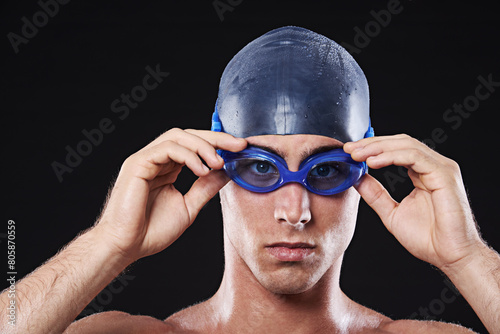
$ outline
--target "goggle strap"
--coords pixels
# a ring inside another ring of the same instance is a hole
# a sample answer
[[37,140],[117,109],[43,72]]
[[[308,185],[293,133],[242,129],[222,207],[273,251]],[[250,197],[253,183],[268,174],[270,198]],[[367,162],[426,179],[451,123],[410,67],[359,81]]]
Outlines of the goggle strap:
[[371,118],[369,118],[369,124],[368,129],[365,134],[364,137],[365,138],[375,137],[374,136],[374,130],[372,126],[371,128]]
[[218,100],[217,99],[215,106],[215,110],[212,116],[212,118],[211,131],[218,132],[224,132],[223,130],[221,121],[218,114],[217,105]]

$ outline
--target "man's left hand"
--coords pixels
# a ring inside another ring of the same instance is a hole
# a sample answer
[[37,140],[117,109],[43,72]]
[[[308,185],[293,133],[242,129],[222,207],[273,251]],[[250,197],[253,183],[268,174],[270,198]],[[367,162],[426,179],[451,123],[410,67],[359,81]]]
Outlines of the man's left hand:
[[366,175],[355,187],[362,197],[377,213],[386,227],[408,251],[418,258],[434,265],[442,269],[468,260],[483,243],[480,237],[471,211],[458,164],[454,161],[439,154],[417,140],[406,135],[396,135],[367,138],[354,142],[346,143],[343,149],[357,161],[365,161],[370,168],[377,169],[391,165],[402,166],[408,168],[408,174],[415,188],[410,194],[399,203],[393,200],[383,185],[370,175]]

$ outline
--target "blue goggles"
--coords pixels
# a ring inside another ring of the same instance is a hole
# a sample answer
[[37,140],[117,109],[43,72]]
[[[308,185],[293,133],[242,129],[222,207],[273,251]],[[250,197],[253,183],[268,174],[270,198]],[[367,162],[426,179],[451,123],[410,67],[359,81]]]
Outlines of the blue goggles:
[[354,161],[349,154],[345,153],[342,149],[336,149],[312,155],[301,163],[298,172],[290,171],[284,159],[277,155],[260,148],[250,146],[246,149],[236,153],[222,150],[218,151],[225,162],[224,169],[228,176],[241,187],[250,191],[263,193],[273,191],[286,184],[292,182],[301,183],[307,190],[320,195],[332,195],[345,191],[356,183],[367,171],[366,163]]

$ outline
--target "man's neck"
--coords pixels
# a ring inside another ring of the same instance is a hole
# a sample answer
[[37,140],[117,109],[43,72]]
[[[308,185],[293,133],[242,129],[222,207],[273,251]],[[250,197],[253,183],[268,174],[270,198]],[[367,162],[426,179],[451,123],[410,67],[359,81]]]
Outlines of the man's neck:
[[217,292],[209,301],[217,326],[222,326],[225,330],[247,328],[251,333],[253,328],[258,333],[258,328],[279,329],[284,332],[288,327],[292,331],[297,331],[302,333],[315,332],[322,330],[329,329],[333,332],[342,332],[351,326],[352,319],[358,314],[356,304],[344,295],[339,286],[339,278],[342,259],[330,267],[320,280],[310,289],[304,292],[296,294],[279,294],[269,291],[260,284],[251,271],[233,252],[229,251],[226,255],[226,268],[220,288]]

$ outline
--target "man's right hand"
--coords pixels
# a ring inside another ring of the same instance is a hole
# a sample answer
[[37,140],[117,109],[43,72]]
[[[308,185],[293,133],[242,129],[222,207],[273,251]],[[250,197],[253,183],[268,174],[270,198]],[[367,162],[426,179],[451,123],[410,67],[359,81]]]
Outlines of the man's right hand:
[[[230,179],[221,170],[224,163],[221,157],[217,154],[216,149],[220,149],[237,152],[245,148],[247,144],[245,139],[237,138],[225,133],[202,130],[183,130],[174,128],[162,134],[148,145],[128,158],[123,164],[98,223],[94,229],[100,239],[116,248],[130,263],[140,258],[162,251],[176,240],[192,223],[201,209]],[[198,178],[186,194],[182,195],[173,185],[183,166],[187,166]],[[203,164],[202,159],[212,169],[211,171]]]
[[[0,312],[0,332],[39,333],[63,333],[88,303],[128,265],[139,258],[156,253],[164,249],[177,239],[194,220],[200,210],[229,180],[221,169],[223,164],[215,149],[238,151],[246,148],[246,140],[235,138],[228,134],[208,131],[172,129],[163,134],[144,148],[131,156],[124,162],[99,221],[92,229],[76,238],[51,259],[24,278],[16,283],[17,299],[16,327],[7,325],[6,312]],[[183,166],[187,166],[199,177],[184,196],[172,186]],[[82,332],[87,323],[89,332],[96,331],[93,321],[90,316],[85,322],[76,322],[68,332]],[[5,290],[0,296],[0,304],[2,308],[11,303],[8,294]],[[108,316],[104,318],[109,325],[113,325]],[[213,170],[204,167],[202,160]]]

